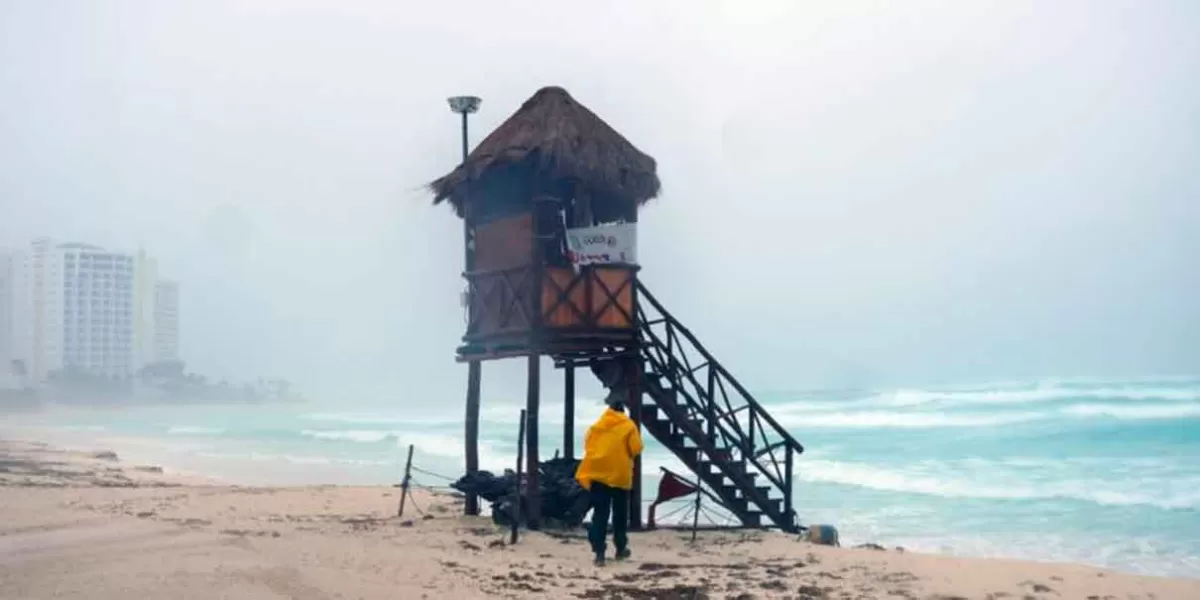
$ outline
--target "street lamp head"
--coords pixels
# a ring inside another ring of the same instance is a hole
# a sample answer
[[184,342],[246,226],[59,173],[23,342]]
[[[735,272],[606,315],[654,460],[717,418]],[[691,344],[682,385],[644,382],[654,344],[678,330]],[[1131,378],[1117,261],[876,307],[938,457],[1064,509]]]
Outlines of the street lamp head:
[[463,114],[469,114],[477,112],[481,103],[481,98],[473,96],[458,96],[448,98],[448,102],[450,107],[453,112]]

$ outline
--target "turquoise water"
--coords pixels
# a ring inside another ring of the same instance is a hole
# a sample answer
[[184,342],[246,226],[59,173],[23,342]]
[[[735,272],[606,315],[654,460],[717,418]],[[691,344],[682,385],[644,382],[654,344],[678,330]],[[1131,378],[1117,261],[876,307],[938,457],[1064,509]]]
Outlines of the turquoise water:
[[[797,508],[803,523],[835,523],[845,543],[875,542],[919,551],[1079,562],[1143,573],[1200,577],[1200,377],[1123,380],[1059,380],[906,390],[760,393],[759,398],[809,449],[796,464]],[[415,408],[334,409],[327,405],[240,407],[154,407],[114,410],[62,410],[5,422],[66,445],[112,447],[129,459],[243,482],[388,484],[399,480],[408,443],[415,445],[418,484],[445,485],[438,475],[455,476],[461,471],[461,401],[456,398]],[[518,406],[484,401],[482,467],[497,470],[513,465]],[[542,449],[549,456],[560,443],[562,419],[556,403],[548,403],[542,418]],[[658,466],[684,469],[658,446],[650,444],[646,458],[647,488],[656,487]],[[592,402],[580,402],[577,441],[599,407]]]

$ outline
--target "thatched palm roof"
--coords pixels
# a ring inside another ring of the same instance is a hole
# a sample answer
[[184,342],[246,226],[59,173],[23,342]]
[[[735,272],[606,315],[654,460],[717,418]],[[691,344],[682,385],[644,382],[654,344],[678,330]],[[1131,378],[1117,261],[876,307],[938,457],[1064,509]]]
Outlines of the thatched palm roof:
[[470,153],[466,163],[428,185],[435,196],[434,203],[449,200],[458,214],[462,216],[470,181],[472,199],[487,199],[486,182],[478,183],[491,172],[518,169],[532,177],[540,191],[563,188],[563,184],[585,189],[595,203],[639,205],[657,196],[661,185],[656,173],[656,161],[650,156],[643,153],[590,110],[578,102],[560,87],[545,87],[538,91]]

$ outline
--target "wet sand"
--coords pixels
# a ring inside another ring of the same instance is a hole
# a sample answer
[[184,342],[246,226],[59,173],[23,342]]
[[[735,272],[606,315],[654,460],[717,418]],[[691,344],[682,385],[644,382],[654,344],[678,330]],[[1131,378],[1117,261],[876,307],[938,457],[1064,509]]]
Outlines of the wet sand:
[[0,442],[0,598],[279,598],[312,599],[359,598],[444,599],[492,598],[765,599],[984,599],[1191,600],[1200,598],[1200,580],[1142,577],[1075,565],[958,558],[904,552],[814,546],[784,534],[761,532],[703,532],[693,544],[688,533],[661,531],[631,535],[634,560],[593,568],[583,533],[526,533],[515,546],[488,518],[463,517],[461,499],[452,494],[417,489],[402,518],[396,515],[400,490],[387,487],[237,487],[175,476],[150,465],[125,464],[109,452],[67,452],[30,442]]

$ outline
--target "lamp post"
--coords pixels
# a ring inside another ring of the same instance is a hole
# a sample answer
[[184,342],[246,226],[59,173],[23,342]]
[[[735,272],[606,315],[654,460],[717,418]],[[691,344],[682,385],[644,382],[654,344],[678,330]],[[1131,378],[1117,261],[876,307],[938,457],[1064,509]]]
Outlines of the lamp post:
[[473,96],[456,96],[448,98],[448,103],[452,111],[462,116],[462,156],[464,163],[468,155],[468,115],[477,112],[481,103],[481,98]]
[[[468,142],[468,115],[477,112],[482,100],[474,96],[456,96],[447,99],[451,111],[461,115],[462,163],[467,190],[463,200],[464,252],[465,271],[469,275],[474,267],[474,235],[469,207],[470,177],[465,171],[469,151]],[[478,471],[478,444],[481,376],[481,366],[478,360],[468,362],[469,367],[465,419],[465,458],[467,475],[472,475]],[[476,515],[480,513],[478,497],[469,493],[465,500],[465,514]],[[467,306],[469,323],[473,304],[468,287]]]
[[454,96],[447,99],[451,111],[461,115],[462,162],[467,190],[467,197],[463,203],[464,241],[465,247],[465,267],[468,272],[473,268],[474,248],[474,237],[468,213],[470,178],[465,172],[465,166],[469,155],[468,132],[468,116],[478,111],[481,101],[480,97],[470,96]]
[[464,199],[463,208],[465,255],[465,265],[468,272],[473,268],[474,233],[469,220],[467,207],[469,198],[470,179],[465,172],[465,166],[469,155],[468,132],[468,116],[478,111],[481,101],[480,97],[470,96],[454,96],[447,99],[451,111],[461,115],[462,165],[463,166],[468,198]]

